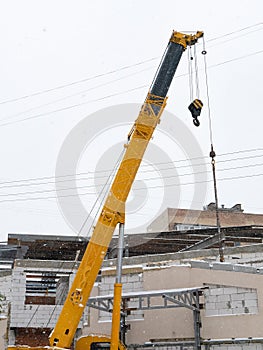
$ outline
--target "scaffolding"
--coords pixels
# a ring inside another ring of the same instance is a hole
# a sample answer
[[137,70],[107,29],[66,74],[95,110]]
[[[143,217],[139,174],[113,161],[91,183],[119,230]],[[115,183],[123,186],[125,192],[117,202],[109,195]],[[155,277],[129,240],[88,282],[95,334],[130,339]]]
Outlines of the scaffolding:
[[[203,304],[200,300],[200,297],[208,287],[200,287],[181,289],[146,291],[139,292],[123,293],[122,297],[121,326],[120,338],[125,344],[125,339],[126,333],[129,328],[126,322],[126,318],[129,313],[133,311],[179,308],[186,308],[192,310],[193,314],[194,344],[194,350],[201,350],[201,338],[200,334],[201,322],[200,310],[203,308]],[[98,296],[89,298],[87,305],[92,308],[111,313],[113,308],[113,295],[108,295],[104,296]],[[129,303],[132,302],[133,307],[129,309]]]

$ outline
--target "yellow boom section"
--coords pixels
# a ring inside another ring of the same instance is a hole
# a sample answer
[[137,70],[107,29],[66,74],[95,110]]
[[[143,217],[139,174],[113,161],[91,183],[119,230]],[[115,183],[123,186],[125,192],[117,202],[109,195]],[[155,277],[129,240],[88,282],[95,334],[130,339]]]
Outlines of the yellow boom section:
[[149,93],[136,121],[129,135],[129,142],[126,146],[126,151],[108,195],[107,199],[103,207],[90,241],[82,260],[75,278],[56,325],[50,337],[50,345],[65,348],[69,348],[71,344],[83,312],[85,306],[89,297],[98,273],[106,253],[116,227],[118,223],[123,223],[125,216],[125,203],[146,149],[155,128],[160,119],[162,113],[166,103],[166,98],[156,96]]

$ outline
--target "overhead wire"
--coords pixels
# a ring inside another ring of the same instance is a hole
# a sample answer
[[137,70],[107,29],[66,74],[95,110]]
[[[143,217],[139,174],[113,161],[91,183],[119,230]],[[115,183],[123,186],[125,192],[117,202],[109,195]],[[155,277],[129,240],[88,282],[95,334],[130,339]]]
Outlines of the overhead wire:
[[107,82],[93,86],[89,88],[67,96],[52,101],[23,111],[7,117],[5,118],[0,119],[0,123],[6,120],[12,119],[22,114],[34,111],[34,110],[54,104],[55,103],[63,101],[68,99],[82,94],[99,88],[102,87],[109,85],[121,80],[126,79],[129,77],[131,77],[151,69],[155,67],[149,67],[143,69],[139,71],[134,72],[116,79],[111,80]]
[[[84,192],[86,193],[81,193],[65,195],[61,195],[45,197],[36,197],[26,198],[6,199],[0,200],[0,203],[11,202],[15,202],[41,200],[45,200],[63,198],[80,196],[93,195],[97,195],[97,193],[93,192]],[[202,181],[198,181],[182,183],[169,184],[165,184],[165,187],[176,187],[194,185],[209,183],[213,182],[213,180],[204,180]],[[241,176],[242,175],[230,177],[220,178],[216,181],[218,181],[236,180],[250,178],[259,177],[263,176],[263,173],[259,173],[257,174],[253,174]],[[157,185],[153,186],[147,186],[147,189],[153,189],[164,188],[164,185]],[[138,191],[142,190],[142,188],[134,188],[133,191]]]
[[[93,188],[96,186],[94,185],[85,185],[81,186],[78,186],[70,187],[55,189],[43,190],[31,191],[12,193],[0,194],[0,197],[18,196],[22,195],[46,193],[55,192],[65,191],[72,190],[78,190],[86,188]],[[157,176],[148,178],[144,178],[143,181],[162,180],[172,178],[182,178],[186,176],[193,176],[208,173],[211,171],[206,170],[204,171],[200,171],[181,174],[165,176]],[[258,164],[238,166],[227,168],[219,169],[216,171],[228,171],[248,168],[252,168],[256,167],[263,166],[263,163],[258,163]],[[109,175],[105,184],[97,185],[96,188],[101,187],[103,187],[102,191],[103,191],[108,182],[109,177],[113,175]],[[88,180],[86,179],[78,179],[81,180]],[[175,168],[171,168],[169,169],[173,169]],[[162,170],[166,170],[168,169],[164,169]],[[94,178],[89,178],[92,179]]]
[[[50,184],[54,184],[58,182],[68,182],[73,180],[64,178],[70,177],[74,177],[86,175],[94,175],[98,179],[107,177],[107,175],[97,176],[97,174],[108,173],[112,171],[112,169],[101,170],[91,171],[65,175],[48,176],[31,178],[0,182],[0,188],[20,187],[29,186]],[[187,159],[173,160],[166,162],[158,162],[154,164],[154,166],[163,165],[174,164],[196,160],[201,159],[208,160],[208,156],[202,156],[198,157],[190,158]],[[254,149],[249,149],[230,152],[223,153],[216,156],[218,157],[222,157],[236,154],[249,153],[263,150],[263,148],[252,148]],[[248,160],[263,157],[263,153],[254,155],[223,160],[218,161],[217,163],[225,163],[231,161]],[[140,167],[140,173],[156,172],[155,169],[149,169],[144,170],[144,169],[152,166],[148,164],[142,164]],[[37,181],[48,180],[53,178],[55,181],[40,182],[35,184],[31,182],[31,183],[20,184],[20,182]],[[176,169],[192,167],[189,163],[188,165],[176,166]],[[168,168],[163,168],[157,169],[157,171],[161,171],[174,169],[174,167],[170,167]],[[196,166],[202,166],[210,164],[206,162],[204,163],[193,164]],[[94,178],[93,176],[89,178],[85,178],[82,180],[92,179]],[[81,179],[76,178],[77,181]],[[58,180],[63,179],[65,180]]]
[[209,42],[217,40],[222,38],[225,37],[235,34],[239,32],[241,32],[249,29],[252,28],[259,26],[262,26],[263,24],[263,22],[258,22],[260,23],[256,23],[256,24],[244,27],[238,30],[227,33],[214,38],[208,39],[207,42]]
[[66,87],[72,86],[78,84],[92,80],[105,76],[125,70],[137,66],[156,60],[159,57],[155,57],[142,61],[129,65],[113,70],[103,73],[98,74],[93,76],[78,80],[70,83],[64,84],[51,88],[43,90],[40,91],[15,98],[3,101],[0,101],[0,105],[18,101],[29,98],[29,97],[33,97],[53,91],[62,89]]
[[[119,92],[101,97],[99,98],[75,104],[50,111],[31,116],[21,119],[14,121],[3,123],[2,124],[0,119],[0,127],[4,127],[6,126],[15,124],[29,120],[36,119],[48,115],[72,109],[92,103],[97,102],[117,96],[118,96],[135,91],[139,90],[143,88],[147,88],[149,84],[145,84],[140,86]],[[229,63],[250,57],[256,55],[263,53],[263,50],[259,50],[250,54],[248,54],[231,59],[212,65],[211,65],[206,69],[214,68]],[[181,77],[189,75],[187,74],[189,73],[186,73],[179,75],[176,77],[177,79]]]
[[71,109],[85,105],[91,103],[100,101],[117,96],[128,93],[147,87],[149,85],[142,85],[137,87],[133,88],[120,92],[108,95],[95,99],[79,103],[65,107],[60,108],[52,111],[41,113],[40,114],[21,119],[17,121],[9,122],[4,123],[0,124],[0,127],[14,124],[33,119],[36,119],[44,116],[47,115],[56,113]]
[[[116,73],[120,71],[126,70],[131,68],[137,66],[153,61],[159,58],[160,57],[152,57],[152,58],[145,60],[140,61],[136,63],[119,68],[103,73],[98,74],[90,77],[85,78],[68,83],[59,85],[55,87],[46,89],[40,91],[14,98],[2,101],[0,101],[0,105],[18,101],[43,94],[45,94],[53,91],[58,90],[78,84],[82,83],[99,78],[105,76]],[[263,25],[263,21],[258,23],[244,27],[235,31],[230,32],[219,36],[214,38],[208,39],[207,42],[215,41],[220,39],[252,28]],[[246,34],[250,34],[252,32],[250,32]],[[257,29],[260,30],[262,29]]]
[[[80,82],[84,82],[85,81],[94,79],[100,76],[111,74],[116,72],[136,66],[155,60],[157,57],[148,60],[142,61],[132,65],[127,66],[105,73],[100,74],[95,76],[84,79],[67,84],[62,85],[57,87],[41,91],[30,95],[26,95],[21,97],[17,99],[12,99],[5,101],[0,102],[0,105],[6,103],[15,101],[21,99],[28,98],[28,97],[51,91],[76,84]],[[74,105],[48,112],[39,114],[39,115],[8,123],[0,124],[0,126],[6,126],[14,123],[21,122],[34,118],[38,118],[42,116],[63,111],[66,109],[75,108],[83,104]],[[211,68],[240,59],[257,54],[262,53],[262,50],[256,52],[237,58],[236,58],[208,67]],[[256,26],[262,25],[263,23],[257,23],[257,24],[246,27],[238,30],[213,39],[207,40],[209,41],[216,40],[222,37],[224,37]],[[93,100],[85,102],[84,104],[101,100],[99,99]],[[112,97],[114,96],[110,95],[102,98],[103,99]],[[136,89],[140,89],[147,86],[141,86]],[[122,93],[130,92],[132,90],[128,90]],[[51,102],[46,105],[53,104]],[[8,119],[8,117],[3,119],[4,120]],[[187,75],[186,73],[182,75]],[[40,106],[35,108],[40,108]],[[260,30],[262,29],[257,29]],[[20,112],[23,113],[25,112]]]
[[[214,44],[211,44],[207,46],[209,49],[217,46],[222,45],[229,42],[234,40],[239,39],[242,37],[249,35],[253,33],[255,33],[259,31],[263,30],[263,26],[262,28],[260,28],[256,30],[251,31],[247,33],[242,34],[232,38],[225,40],[221,42],[218,42]],[[208,42],[209,42],[209,40],[205,41]]]

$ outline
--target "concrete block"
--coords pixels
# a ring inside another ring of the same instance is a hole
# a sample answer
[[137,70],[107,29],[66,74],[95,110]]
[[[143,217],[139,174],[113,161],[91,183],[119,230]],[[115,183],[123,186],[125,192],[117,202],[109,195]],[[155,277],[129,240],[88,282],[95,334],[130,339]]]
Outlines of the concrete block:
[[224,291],[224,288],[214,288],[212,289],[211,287],[210,291],[210,295],[222,295]]
[[250,306],[257,307],[258,305],[257,304],[257,300],[245,300],[245,306],[250,307]]
[[230,309],[219,309],[218,311],[219,315],[232,315],[232,310]]
[[134,282],[133,284],[133,288],[136,292],[137,291],[143,290],[143,286],[141,282]]
[[251,292],[250,293],[246,293],[244,294],[244,298],[245,302],[247,300],[257,300],[257,293],[255,292]]
[[252,252],[248,253],[243,253],[241,254],[241,258],[246,259],[252,259],[253,257],[253,259],[256,257],[256,253]]
[[258,312],[258,307],[254,307],[253,306],[249,307],[249,313],[253,314],[257,314]]
[[128,280],[128,275],[123,275],[121,279],[122,279],[122,283],[126,283]]
[[216,270],[232,271],[233,269],[233,265],[228,263],[213,263],[212,268]]
[[139,279],[138,275],[134,274],[132,275],[127,275],[128,278],[127,279],[128,282],[138,282],[139,280]]
[[101,280],[102,285],[104,283],[110,284],[114,284],[115,283],[116,277],[114,276],[103,276]]
[[232,301],[231,303],[231,307],[232,309],[239,308],[243,308],[244,310],[244,306],[241,300],[234,300],[236,301]]
[[18,296],[14,295],[12,297],[12,301],[13,303],[22,302],[24,301],[24,296],[23,295],[21,296],[22,295]]
[[218,295],[217,298],[217,302],[225,302],[230,301],[230,294],[224,294],[222,295]]
[[237,314],[235,315],[240,314],[245,314],[245,309],[242,307],[237,307],[233,309],[231,310],[233,310],[233,314]]
[[226,294],[233,294],[237,293],[237,289],[239,288],[236,287],[224,287],[223,289],[223,293]]
[[209,263],[204,261],[190,261],[191,268],[198,268],[209,269],[211,268]]
[[217,296],[215,295],[205,295],[205,302],[208,303],[213,303],[217,301]]
[[206,303],[205,305],[205,309],[208,310],[215,310],[216,308],[216,303]]
[[227,309],[228,307],[227,308],[227,303],[225,302],[219,302],[215,303],[216,305],[216,309],[220,310],[221,309]]
[[246,293],[251,292],[251,288],[245,288],[239,287],[237,288],[237,292],[238,294],[242,293]]
[[244,300],[245,298],[245,297],[244,293],[239,293],[235,294],[232,294],[231,296],[231,300],[233,301],[240,300]]
[[127,283],[123,285],[123,291],[124,291],[128,292],[133,291],[134,287],[133,288],[133,283]]
[[113,288],[112,287],[110,284],[103,283],[105,284],[101,284],[99,288],[101,292],[102,289],[103,291],[107,290],[107,291]]
[[257,271],[257,269],[251,266],[239,265],[233,265],[233,270],[237,272],[250,273],[257,273],[256,269]]

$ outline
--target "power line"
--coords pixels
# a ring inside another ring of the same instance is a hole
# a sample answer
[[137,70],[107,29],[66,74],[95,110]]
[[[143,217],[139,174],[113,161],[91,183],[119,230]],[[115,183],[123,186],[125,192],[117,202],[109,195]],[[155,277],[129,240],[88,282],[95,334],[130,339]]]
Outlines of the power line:
[[108,95],[97,99],[91,100],[84,102],[65,107],[55,110],[48,112],[43,113],[15,121],[6,123],[0,124],[0,127],[18,123],[21,122],[33,119],[36,119],[41,117],[47,115],[60,112],[78,107],[91,103],[100,101],[106,99],[124,94],[131,92],[147,87],[149,85],[141,85],[141,86],[127,90],[120,92]]
[[[112,171],[112,169],[108,169],[106,170],[100,170],[94,171],[84,172],[73,174],[64,175],[56,176],[48,176],[31,178],[0,182],[0,188],[20,187],[29,186],[50,184],[54,184],[60,182],[67,182],[73,179],[57,180],[63,178],[72,177],[93,174],[97,179],[106,177],[109,175],[97,176],[96,174],[104,173],[108,173]],[[152,166],[173,164],[192,161],[195,160],[202,159],[206,160],[209,157],[204,156],[200,157],[197,157],[186,159],[175,160],[167,162],[159,162],[154,164]],[[254,148],[250,149],[229,152],[218,154],[217,157],[222,157],[237,154],[247,153],[259,151],[263,151],[263,148]],[[219,161],[216,163],[223,163],[235,161],[244,160],[263,157],[263,153],[262,155],[254,155],[250,156],[233,158]],[[142,164],[140,167],[140,173],[155,172],[155,169],[143,170],[143,168],[152,167],[148,164]],[[53,179],[57,181],[39,182],[41,183],[18,184],[21,182],[49,180]],[[176,169],[188,167],[192,167],[192,164],[188,165],[176,166]],[[174,166],[169,168],[157,169],[158,171],[162,171],[174,169]],[[194,166],[203,166],[211,163],[200,163],[198,164],[194,164]],[[83,178],[85,180],[92,179],[95,177]],[[77,180],[83,180],[81,179],[77,178]]]
[[[68,83],[60,85],[57,86],[52,88],[46,89],[33,93],[10,99],[2,101],[0,101],[0,105],[1,105],[22,100],[51,92],[82,83],[99,78],[105,76],[109,75],[125,70],[129,69],[133,67],[141,65],[155,60],[159,58],[160,57],[154,57],[149,59],[138,62],[134,64],[129,65],[113,70],[103,73],[98,74],[90,77],[85,78]],[[260,22],[253,25],[248,26],[235,31],[230,32],[214,38],[207,40],[207,42],[215,41],[225,37],[230,36],[237,33],[262,25],[263,25],[263,22]],[[252,32],[250,32],[246,34],[250,34]]]
[[240,60],[245,59],[245,58],[260,54],[263,52],[263,50],[259,50],[259,51],[254,52],[250,54],[248,54],[241,56],[231,59],[228,60],[220,63],[218,63],[208,67],[208,69],[211,68],[217,67],[225,64]]
[[[72,197],[88,195],[96,195],[96,193],[86,192],[88,193],[82,193],[67,195],[63,195],[47,197],[36,197],[26,198],[8,199],[0,200],[0,203],[9,202],[19,202],[23,201],[40,200],[55,199],[68,197]],[[233,177],[221,178],[216,181],[219,181],[237,180],[241,179],[257,177],[263,176],[263,172],[258,174],[254,174],[242,176]],[[206,180],[202,181],[190,182],[185,183],[175,184],[166,184],[165,187],[177,187],[190,185],[194,185],[206,183],[210,183],[214,180]],[[153,189],[162,188],[165,186],[163,185],[159,185],[157,186],[148,186],[147,189]],[[138,191],[142,190],[142,188],[135,188],[134,191]]]
[[0,105],[5,104],[12,102],[14,102],[32,97],[50,92],[56,90],[62,89],[66,87],[72,86],[78,84],[92,80],[121,71],[150,62],[155,60],[159,57],[155,57],[142,61],[138,62],[134,64],[125,66],[114,70],[108,71],[109,72],[99,74],[79,80],[69,83],[57,86],[56,87],[43,90],[33,93],[16,98],[11,99],[0,102]]
[[95,86],[93,86],[89,88],[70,95],[68,95],[59,99],[34,107],[15,114],[2,119],[0,119],[0,122],[7,120],[12,119],[22,114],[27,113],[46,106],[52,105],[55,103],[63,101],[68,99],[82,94],[105,86],[127,78],[141,73],[154,68],[155,67],[149,67],[133,73],[124,76]]
[[217,46],[222,45],[230,41],[232,41],[251,34],[259,31],[263,30],[263,26],[262,28],[260,28],[256,30],[251,31],[247,33],[245,33],[241,35],[225,40],[221,42],[216,43],[211,45],[208,45],[208,48],[211,48]]
[[245,27],[242,28],[238,30],[230,32],[225,34],[208,40],[207,42],[209,42],[217,40],[222,38],[225,37],[235,34],[239,32],[247,30],[254,27],[263,25],[263,22],[259,22],[259,23]]
[[[6,126],[14,124],[33,119],[35,119],[48,115],[56,113],[75,108],[88,104],[96,102],[117,96],[128,93],[148,87],[148,85],[142,85],[137,87],[120,92],[104,96],[100,98],[91,100],[84,102],[64,107],[54,110],[47,112],[45,112],[25,118],[16,121],[8,122],[0,124],[0,127]],[[208,69],[217,67],[229,63],[250,57],[255,55],[262,54],[263,50],[260,50],[253,53],[249,54],[248,54],[225,61],[209,66]],[[180,75],[174,78],[178,78],[189,75],[188,74],[188,73],[185,73]]]
[[[0,197],[18,196],[21,195],[36,194],[45,193],[56,192],[74,190],[78,190],[86,188],[94,188],[94,185],[86,185],[82,186],[78,186],[55,189],[43,190],[32,191],[22,192],[12,193],[0,194]],[[183,174],[164,176],[157,176],[149,178],[144,178],[143,180],[145,181],[160,180],[172,178],[182,178],[186,176],[192,176],[200,174],[210,173],[210,171],[206,170],[207,171],[193,172]],[[218,169],[218,171],[228,171],[240,169],[256,167],[261,166],[263,165],[263,162],[258,164],[249,165],[233,167],[228,168]],[[105,187],[105,183],[97,186],[95,187]],[[105,178],[109,179],[109,175]]]
[[[19,195],[34,194],[65,191],[72,190],[77,190],[87,188],[94,188],[94,185],[86,185],[84,186],[78,186],[46,190],[42,190],[23,192],[12,193],[0,194],[0,197],[16,196]],[[163,176],[157,176],[149,178],[144,178],[143,180],[145,181],[160,180],[172,178],[181,178],[187,176],[191,176],[203,174],[208,173],[211,171],[207,170],[205,171],[193,172],[175,175]],[[228,168],[218,169],[219,173],[221,171],[228,171],[240,169],[251,168],[256,167],[263,166],[263,163],[259,163],[257,164],[253,164],[240,166],[232,167]],[[82,180],[86,180],[93,179],[93,177],[89,178],[78,179],[78,181]],[[102,184],[97,186],[95,187],[103,187],[104,185]],[[109,176],[103,176],[103,178],[107,178],[107,180]],[[48,183],[43,183],[40,185],[46,184],[50,184]],[[54,185],[57,182],[53,182]],[[165,170],[169,170],[167,169],[162,169]]]

